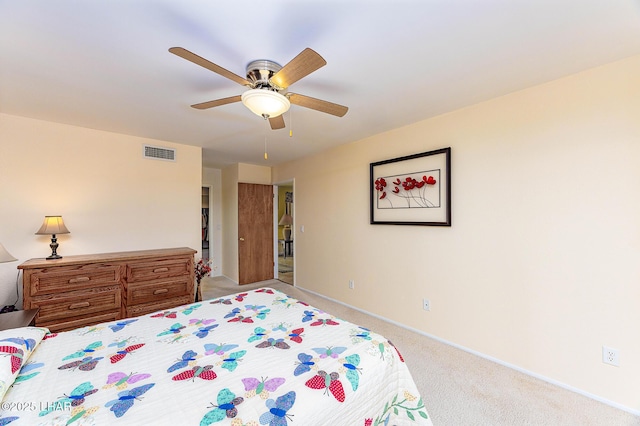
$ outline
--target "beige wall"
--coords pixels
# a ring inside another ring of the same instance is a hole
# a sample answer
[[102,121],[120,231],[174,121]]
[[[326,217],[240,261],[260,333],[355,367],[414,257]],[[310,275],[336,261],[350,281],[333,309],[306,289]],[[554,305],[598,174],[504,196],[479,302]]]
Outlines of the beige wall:
[[[15,302],[16,265],[30,258],[50,255],[49,237],[34,235],[46,215],[62,215],[71,233],[58,236],[59,255],[70,255],[184,246],[200,250],[201,156],[200,148],[52,123],[4,114],[0,114],[0,241],[20,262],[0,264],[0,300],[6,304]],[[176,162],[143,159],[143,143],[176,149]]]
[[237,165],[238,169],[238,182],[244,183],[248,183],[270,185],[271,183],[271,169],[272,168],[268,167],[241,163]]
[[223,216],[223,227],[224,231],[222,237],[223,255],[222,274],[235,282],[239,282],[238,259],[238,211],[237,207],[238,201],[238,193],[237,189],[238,179],[238,164],[225,167],[222,171],[222,194]]
[[[628,409],[640,412],[640,217],[640,55],[395,130],[275,168],[273,181],[296,180],[296,259],[297,285],[393,320]],[[449,146],[452,150],[452,227],[369,225],[369,163]],[[602,344],[620,350],[621,367],[613,367],[602,363]],[[422,310],[422,297],[431,299],[431,312]],[[349,279],[355,280],[355,290],[348,290]]]

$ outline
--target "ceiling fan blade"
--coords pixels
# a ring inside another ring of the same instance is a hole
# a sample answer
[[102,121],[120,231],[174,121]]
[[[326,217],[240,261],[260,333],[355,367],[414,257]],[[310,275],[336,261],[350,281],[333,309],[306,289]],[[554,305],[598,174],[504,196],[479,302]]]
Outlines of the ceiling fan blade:
[[193,108],[200,109],[206,109],[219,106],[241,101],[241,95],[236,95],[238,96],[234,96],[220,99],[201,103],[197,104],[191,105]]
[[251,86],[251,82],[242,77],[199,56],[181,47],[172,47],[168,51],[180,57],[203,67],[235,82],[241,85],[247,86]]
[[275,74],[270,80],[271,83],[283,89],[289,86],[304,77],[308,75],[325,65],[326,65],[326,61],[316,52],[310,48],[306,48]]
[[287,96],[292,104],[293,104],[312,109],[340,117],[344,116],[348,112],[348,107],[326,101],[303,95],[293,93],[289,93]]
[[269,122],[272,130],[276,130],[280,129],[285,128],[285,124],[284,119],[282,115],[280,115],[276,117],[269,117]]

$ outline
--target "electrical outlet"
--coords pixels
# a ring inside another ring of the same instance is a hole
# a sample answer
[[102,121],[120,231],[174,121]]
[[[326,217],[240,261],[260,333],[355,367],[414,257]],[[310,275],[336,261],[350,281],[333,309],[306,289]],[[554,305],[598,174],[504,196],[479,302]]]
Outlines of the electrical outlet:
[[423,299],[423,309],[426,311],[430,311],[430,303],[429,299]]
[[617,349],[611,348],[603,345],[602,350],[602,358],[604,363],[609,364],[615,366],[620,366],[619,352]]
[[349,280],[349,289],[354,289],[354,280]]

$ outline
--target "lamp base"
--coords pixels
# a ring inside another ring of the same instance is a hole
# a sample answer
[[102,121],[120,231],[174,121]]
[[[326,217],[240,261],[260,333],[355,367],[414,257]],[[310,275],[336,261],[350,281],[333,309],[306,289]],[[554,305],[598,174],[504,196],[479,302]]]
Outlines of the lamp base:
[[59,245],[57,242],[56,234],[52,234],[50,247],[52,251],[52,254],[45,259],[47,260],[51,260],[60,259],[63,257],[57,254],[57,249]]

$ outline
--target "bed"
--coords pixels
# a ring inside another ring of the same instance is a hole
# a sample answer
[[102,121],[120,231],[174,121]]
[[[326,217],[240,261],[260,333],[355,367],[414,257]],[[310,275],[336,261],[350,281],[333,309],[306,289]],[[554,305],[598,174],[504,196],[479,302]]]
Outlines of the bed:
[[59,333],[49,333],[46,328],[27,327],[0,332],[0,425],[170,424],[175,425],[347,425],[431,425],[428,413],[400,353],[389,340],[372,331],[342,320],[271,288],[262,288],[225,297],[186,305],[173,309]]

